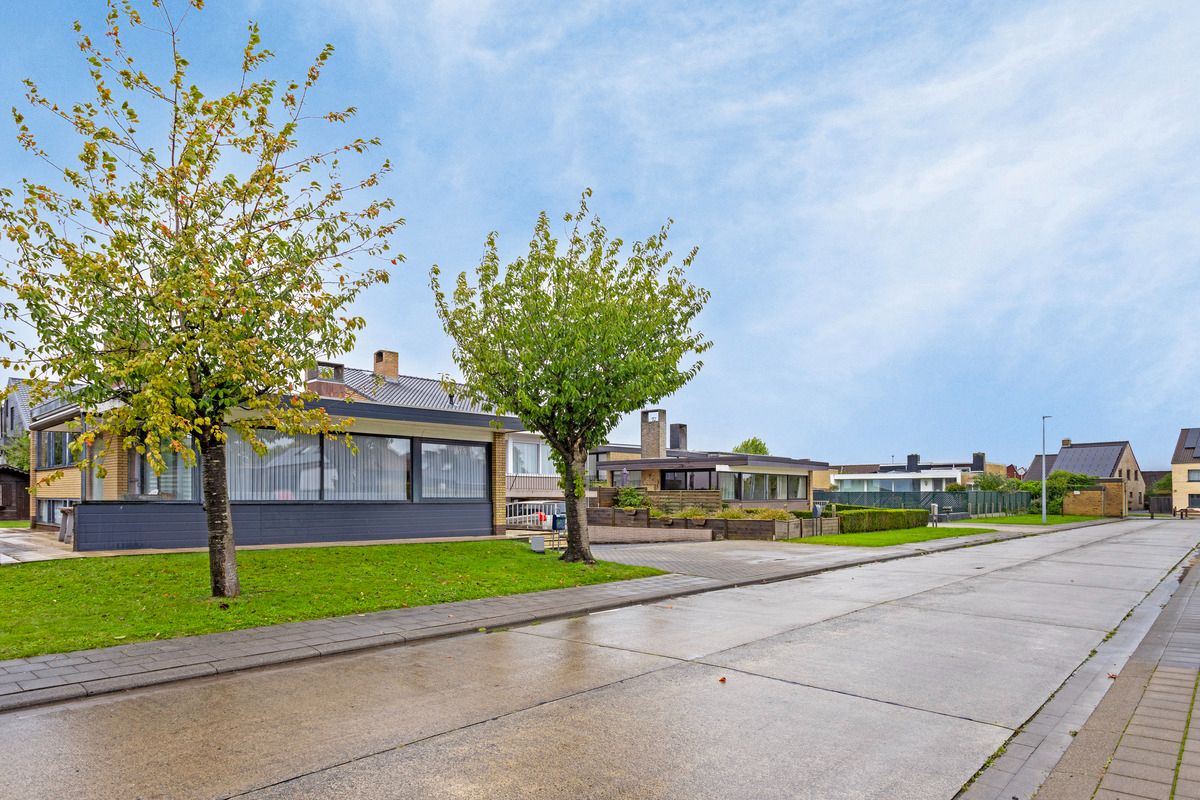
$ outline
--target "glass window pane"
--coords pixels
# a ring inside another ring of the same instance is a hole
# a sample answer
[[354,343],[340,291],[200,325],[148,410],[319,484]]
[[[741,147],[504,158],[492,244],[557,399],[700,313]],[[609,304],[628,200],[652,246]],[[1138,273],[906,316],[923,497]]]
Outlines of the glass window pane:
[[799,476],[789,476],[787,480],[787,495],[788,499],[803,499],[807,493],[801,490],[801,482],[804,480]]
[[721,499],[727,501],[736,499],[736,488],[737,476],[733,473],[722,472],[717,474],[718,482],[721,493]]
[[261,458],[246,441],[232,431],[228,431],[227,452],[228,481],[231,501],[287,501],[319,499],[321,462],[318,436],[309,434],[291,435],[264,429],[255,432],[268,448]]
[[544,444],[539,446],[540,459],[539,466],[539,474],[548,475],[557,475],[558,471],[551,458],[551,449],[548,445]]
[[486,448],[482,445],[466,445],[423,442],[421,446],[421,477],[422,497],[437,499],[451,498],[456,499],[486,499],[488,495]]
[[369,436],[353,436],[357,454],[353,452],[342,437],[324,442],[324,474],[325,486],[324,499],[329,500],[356,500],[399,501],[409,499],[411,479],[410,463],[411,455],[411,442],[406,438]]
[[538,452],[539,448],[536,443],[518,442],[514,441],[511,448],[513,462],[510,470],[510,474],[523,475],[538,474]]

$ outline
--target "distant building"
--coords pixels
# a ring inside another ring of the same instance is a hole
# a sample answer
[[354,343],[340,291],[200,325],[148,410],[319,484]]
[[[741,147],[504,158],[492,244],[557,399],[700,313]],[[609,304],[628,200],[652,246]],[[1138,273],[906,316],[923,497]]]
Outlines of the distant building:
[[924,491],[942,491],[952,484],[969,484],[976,475],[986,473],[1006,475],[1006,465],[987,462],[985,452],[975,452],[970,460],[946,462],[923,462],[919,454],[909,454],[904,464],[874,465],[855,464],[835,467],[830,479],[835,489],[842,491],[875,492]]
[[[1080,443],[1073,443],[1071,439],[1065,437],[1057,454],[1047,456],[1046,477],[1057,471],[1061,471],[1101,478],[1119,478],[1125,481],[1126,500],[1129,508],[1142,508],[1145,503],[1146,482],[1129,441],[1115,441]],[[1042,480],[1041,455],[1036,455],[1025,475],[1027,480]]]

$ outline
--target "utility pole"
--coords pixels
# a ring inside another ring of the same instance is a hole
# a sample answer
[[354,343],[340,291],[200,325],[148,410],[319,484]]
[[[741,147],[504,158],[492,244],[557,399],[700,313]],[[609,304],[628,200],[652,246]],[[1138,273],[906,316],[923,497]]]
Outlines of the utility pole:
[[1042,415],[1042,452],[1041,473],[1041,512],[1043,525],[1047,525],[1047,500],[1046,477],[1046,420],[1052,418],[1050,415]]

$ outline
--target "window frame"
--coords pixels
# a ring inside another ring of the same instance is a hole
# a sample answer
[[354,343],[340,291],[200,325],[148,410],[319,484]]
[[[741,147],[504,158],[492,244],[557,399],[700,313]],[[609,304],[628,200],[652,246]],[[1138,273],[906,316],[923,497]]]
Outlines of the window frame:
[[[419,452],[421,457],[413,462],[420,465],[414,470],[413,481],[413,502],[433,504],[490,504],[494,493],[492,474],[492,444],[484,441],[460,440],[424,437],[413,437],[414,453]],[[473,497],[426,497],[424,493],[424,452],[423,448],[425,444],[434,444],[476,447],[482,448],[484,452],[485,476],[484,484],[485,493],[483,498]]]

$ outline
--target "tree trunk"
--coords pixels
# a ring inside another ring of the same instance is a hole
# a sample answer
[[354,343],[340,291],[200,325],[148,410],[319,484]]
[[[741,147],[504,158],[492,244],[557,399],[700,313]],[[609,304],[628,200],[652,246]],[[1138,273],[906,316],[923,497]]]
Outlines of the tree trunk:
[[203,441],[201,454],[204,503],[207,523],[211,587],[213,597],[236,597],[241,592],[237,571],[236,554],[228,492],[225,442],[217,440],[213,437],[206,437],[207,441]]
[[586,466],[587,454],[585,450],[573,453],[571,458],[566,461],[566,477],[564,488],[566,503],[567,531],[567,547],[560,559],[567,562],[583,562],[591,564],[595,561],[590,549],[587,521],[586,479]]

